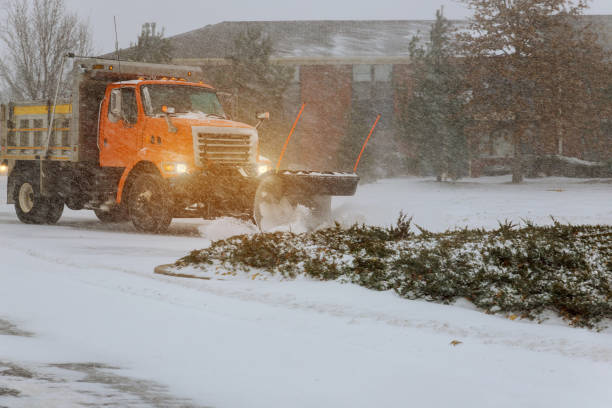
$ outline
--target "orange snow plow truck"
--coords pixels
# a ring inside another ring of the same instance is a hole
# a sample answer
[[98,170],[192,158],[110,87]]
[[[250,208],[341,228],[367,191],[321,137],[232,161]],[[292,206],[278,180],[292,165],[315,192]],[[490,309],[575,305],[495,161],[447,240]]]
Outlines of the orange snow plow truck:
[[[62,101],[11,103],[0,107],[0,162],[8,169],[7,198],[9,204],[14,204],[18,218],[26,224],[54,224],[60,219],[65,205],[72,210],[89,209],[103,222],[131,221],[138,231],[157,233],[167,229],[173,218],[212,218],[230,216],[254,219],[261,229],[267,216],[273,218],[275,210],[302,205],[308,208],[313,216],[329,217],[332,195],[354,195],[359,179],[354,173],[275,170],[259,158],[257,127],[230,120],[219,101],[214,88],[200,81],[202,71],[196,67],[153,64],[73,57],[69,100]],[[267,115],[259,114],[258,119],[263,120]]]

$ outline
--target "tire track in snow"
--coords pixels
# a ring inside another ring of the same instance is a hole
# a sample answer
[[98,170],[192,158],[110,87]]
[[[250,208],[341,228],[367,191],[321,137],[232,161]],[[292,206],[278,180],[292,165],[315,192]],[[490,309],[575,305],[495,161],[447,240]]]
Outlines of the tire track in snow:
[[[545,353],[553,352],[568,357],[577,357],[599,362],[612,363],[612,343],[597,346],[582,344],[571,338],[563,337],[554,340],[549,337],[541,337],[530,332],[538,327],[535,323],[516,322],[508,321],[508,329],[491,332],[490,328],[473,326],[463,327],[451,321],[412,319],[389,313],[358,308],[353,305],[314,302],[300,299],[293,295],[230,289],[231,282],[197,282],[191,279],[172,278],[153,274],[153,267],[150,272],[102,264],[83,264],[64,258],[49,255],[33,249],[24,249],[12,244],[3,242],[5,247],[43,261],[83,271],[94,269],[117,272],[165,283],[192,291],[196,291],[222,298],[231,299],[249,303],[255,303],[271,307],[325,315],[344,320],[348,324],[358,324],[363,321],[376,322],[394,327],[415,330],[426,330],[456,338],[475,340],[483,344],[501,345]],[[119,285],[108,280],[88,279],[88,275],[72,276],[84,284],[119,291],[126,294],[160,301],[181,307],[215,313],[233,318],[241,318],[226,311],[213,310],[207,305],[177,296],[172,296],[157,289],[125,283]],[[601,336],[612,337],[607,333],[600,333]],[[585,330],[583,329],[567,328],[567,330]],[[526,325],[517,328],[517,323]],[[485,318],[497,318],[492,315]]]

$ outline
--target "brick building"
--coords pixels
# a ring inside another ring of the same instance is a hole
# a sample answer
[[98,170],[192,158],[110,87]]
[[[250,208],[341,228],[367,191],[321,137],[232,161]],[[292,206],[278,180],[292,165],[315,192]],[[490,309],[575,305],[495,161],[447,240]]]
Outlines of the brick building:
[[[285,114],[282,119],[291,123],[303,101],[308,104],[291,147],[291,154],[293,161],[307,167],[322,169],[338,169],[338,152],[344,148],[343,141],[355,121],[362,121],[364,126],[373,122],[378,112],[382,117],[373,144],[367,149],[371,159],[383,174],[392,174],[394,169],[403,159],[413,157],[414,152],[409,135],[402,135],[397,124],[397,104],[400,85],[410,85],[409,42],[415,34],[427,39],[432,21],[422,20],[416,21],[404,20],[400,21],[291,21],[269,22],[223,22],[171,37],[174,63],[203,66],[204,72],[220,69],[230,63],[226,58],[231,52],[235,35],[248,29],[258,29],[271,38],[274,45],[273,63],[295,67],[293,82],[284,98]],[[512,157],[512,148],[508,134],[500,133],[483,136],[477,148],[481,159],[475,161],[474,168],[480,171],[483,166],[502,163]],[[583,21],[591,23],[608,49],[612,49],[612,16],[585,16]],[[588,160],[600,160],[612,156],[612,152],[590,151],[587,144],[578,142],[566,144],[564,154]],[[557,154],[556,145],[531,147],[534,154]],[[466,21],[451,21],[459,31],[467,26]]]

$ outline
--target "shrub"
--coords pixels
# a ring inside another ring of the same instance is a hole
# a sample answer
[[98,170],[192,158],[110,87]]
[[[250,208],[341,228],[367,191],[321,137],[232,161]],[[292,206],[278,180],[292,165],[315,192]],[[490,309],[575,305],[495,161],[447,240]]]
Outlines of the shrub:
[[290,278],[305,275],[322,280],[337,280],[354,283],[375,290],[393,290],[406,299],[424,299],[449,304],[458,298],[466,298],[488,313],[511,313],[535,320],[545,309],[555,311],[572,325],[593,328],[604,319],[612,317],[612,226],[575,226],[556,223],[551,226],[536,226],[528,222],[521,228],[509,222],[501,223],[496,230],[463,229],[434,234],[419,227],[420,234],[411,233],[411,221],[401,213],[396,225],[386,228],[357,224],[345,230],[338,226],[305,234],[279,233],[236,236],[226,240],[214,242],[209,248],[193,252],[176,262],[177,267],[194,266],[204,269],[216,264],[229,268],[245,270],[255,268]]

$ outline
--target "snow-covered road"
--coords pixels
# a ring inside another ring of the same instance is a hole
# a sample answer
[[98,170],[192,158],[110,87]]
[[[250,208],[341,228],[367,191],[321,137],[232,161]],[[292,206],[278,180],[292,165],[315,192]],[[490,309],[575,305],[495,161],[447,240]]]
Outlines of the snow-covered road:
[[[111,226],[100,224],[92,213],[67,211],[57,226],[20,225],[11,206],[0,204],[0,406],[19,407],[121,406],[132,407],[199,406],[232,407],[391,407],[420,406],[443,407],[612,407],[612,328],[598,333],[569,327],[554,317],[543,325],[484,314],[461,302],[453,307],[403,299],[389,292],[379,293],[351,285],[302,279],[294,281],[198,281],[153,275],[153,266],[174,261],[189,251],[209,245],[209,240],[251,231],[252,226],[229,219],[213,221],[177,220],[167,235],[137,234],[129,225]],[[446,185],[412,178],[383,181],[360,187],[357,197],[334,199],[334,214],[341,222],[393,223],[400,210],[414,217],[416,223],[433,231],[461,225],[496,227],[499,220],[551,222],[550,214],[565,222],[612,224],[612,185],[609,180],[588,183],[582,180],[550,179],[531,181],[521,186],[506,184],[507,178],[491,178]],[[14,375],[15,367],[27,370],[31,377]],[[17,397],[1,392],[2,388],[21,392]]]

